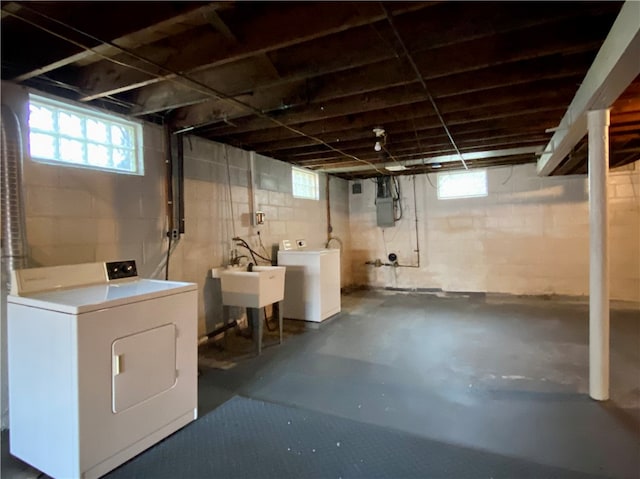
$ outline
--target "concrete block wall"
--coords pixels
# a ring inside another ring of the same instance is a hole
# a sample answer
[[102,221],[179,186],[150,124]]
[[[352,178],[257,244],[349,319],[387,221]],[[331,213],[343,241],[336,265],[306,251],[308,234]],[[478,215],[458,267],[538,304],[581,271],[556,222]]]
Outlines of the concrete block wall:
[[[362,181],[362,195],[350,195],[350,213],[353,245],[359,245],[352,250],[354,283],[374,287],[433,288],[448,291],[494,292],[516,294],[545,294],[588,295],[589,253],[588,183],[585,176],[539,178],[536,174],[534,164],[488,169],[488,197],[441,200],[437,199],[436,174],[400,177],[404,211],[403,218],[393,227],[383,229],[376,226],[374,181]],[[640,169],[637,162],[634,166],[610,173],[610,197],[611,299],[640,301],[640,238],[638,230],[640,219]],[[394,268],[365,265],[366,261],[381,259],[384,263],[389,252],[397,253],[400,264],[415,266],[415,223],[417,217],[421,267]],[[414,207],[413,186],[415,180],[416,199]]]
[[640,160],[631,165],[634,168],[627,168],[611,172],[609,178],[609,229],[611,281],[611,289],[618,297],[640,300]]
[[[32,267],[127,259],[136,260],[140,277],[164,277],[163,264],[168,246],[166,209],[164,140],[162,127],[148,124],[144,126],[144,175],[130,175],[39,163],[26,158],[24,162],[24,183],[27,233]],[[270,257],[283,239],[306,238],[309,248],[323,248],[327,241],[326,176],[320,176],[320,201],[293,198],[291,188],[291,165],[255,154],[256,209],[266,212],[266,224],[253,228],[250,221],[249,152],[194,137],[186,137],[185,142],[185,234],[178,243],[169,265],[170,280],[198,282],[200,302],[200,334],[210,331],[219,320],[218,308],[219,296],[212,295],[210,268],[228,264],[233,236],[240,236],[249,242],[255,250],[260,250],[260,237],[265,248],[262,255]],[[348,205],[346,201],[347,182],[333,177],[331,183],[336,234],[349,246]],[[23,130],[27,131],[28,91],[18,88],[5,90],[3,84],[3,102],[9,94],[20,113]],[[350,263],[346,247],[344,253],[343,285],[350,284]],[[238,248],[239,255],[249,253]]]
[[[264,256],[273,258],[282,240],[305,238],[309,249],[324,248],[327,240],[326,176],[320,175],[320,201],[293,198],[291,190],[291,165],[256,154],[254,159],[255,173],[255,209],[266,213],[265,225],[252,226],[250,215],[251,196],[249,163],[251,154],[239,149],[194,137],[185,140],[185,233],[173,255],[170,264],[170,279],[183,280],[197,283],[201,292],[199,310],[201,334],[212,330],[220,323],[222,314],[219,281],[210,277],[210,268],[228,265],[232,247],[239,254],[249,256],[249,252],[233,244],[232,239],[236,235],[247,241],[253,249]],[[330,185],[332,223],[335,233],[343,242],[341,285],[351,285],[349,249],[350,245],[347,191],[349,182],[332,177]]]
[[[127,259],[136,259],[140,276],[164,278],[163,264],[168,246],[165,183],[165,155],[162,127],[146,124],[144,128],[144,176],[135,176],[33,162],[26,153],[23,163],[23,187],[25,199],[27,237],[32,267]],[[228,263],[232,235],[243,237],[259,251],[258,229],[268,254],[283,239],[306,238],[309,248],[323,248],[327,240],[326,180],[322,175],[320,181],[321,201],[294,199],[291,193],[291,166],[256,154],[256,206],[267,214],[265,226],[252,229],[249,219],[249,153],[194,137],[185,139],[185,201],[186,233],[179,242],[169,263],[170,280],[197,282],[199,292],[199,334],[210,331],[220,319],[221,297],[210,275],[210,268]],[[334,231],[343,241],[343,285],[350,285],[349,228],[347,192],[348,182],[333,178],[331,182],[331,200]],[[28,90],[10,83],[2,82],[2,103],[10,106],[19,116],[25,147],[28,140]],[[3,342],[2,359],[2,428],[7,427],[6,390],[6,349]],[[7,327],[3,308],[2,327]]]

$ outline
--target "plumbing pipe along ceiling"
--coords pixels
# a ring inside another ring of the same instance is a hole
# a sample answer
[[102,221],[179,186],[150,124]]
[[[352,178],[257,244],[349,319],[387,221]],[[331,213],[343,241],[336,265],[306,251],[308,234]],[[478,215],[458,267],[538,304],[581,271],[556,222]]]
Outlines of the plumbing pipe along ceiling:
[[[625,5],[621,2],[90,2],[2,2],[2,79],[156,123],[169,124],[173,131],[181,131],[345,178],[365,178],[389,173],[384,166],[396,166],[396,175],[535,162],[543,154]],[[610,166],[620,166],[640,159],[640,80],[636,72],[612,105]],[[553,169],[550,174],[586,173],[587,139],[580,139]],[[384,140],[377,152],[374,128],[384,128]]]

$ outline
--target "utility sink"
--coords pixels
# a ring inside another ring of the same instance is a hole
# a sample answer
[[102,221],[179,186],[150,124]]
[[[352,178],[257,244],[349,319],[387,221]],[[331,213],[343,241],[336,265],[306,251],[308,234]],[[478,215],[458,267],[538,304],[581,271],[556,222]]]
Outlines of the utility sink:
[[236,306],[254,308],[261,308],[270,304],[282,301],[284,297],[285,266],[254,266],[250,273],[246,268],[228,268],[220,273],[223,304],[227,306]]

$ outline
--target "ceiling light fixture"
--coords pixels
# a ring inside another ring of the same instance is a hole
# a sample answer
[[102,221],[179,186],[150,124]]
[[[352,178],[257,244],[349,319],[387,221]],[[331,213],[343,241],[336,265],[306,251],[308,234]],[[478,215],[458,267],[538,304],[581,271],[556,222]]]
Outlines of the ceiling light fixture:
[[377,152],[381,151],[386,142],[386,133],[383,127],[374,127],[373,129],[373,133],[374,133],[376,137],[376,141],[374,146],[374,150]]
[[396,172],[403,171],[407,169],[405,165],[399,164],[397,165],[391,165],[384,167],[389,171]]

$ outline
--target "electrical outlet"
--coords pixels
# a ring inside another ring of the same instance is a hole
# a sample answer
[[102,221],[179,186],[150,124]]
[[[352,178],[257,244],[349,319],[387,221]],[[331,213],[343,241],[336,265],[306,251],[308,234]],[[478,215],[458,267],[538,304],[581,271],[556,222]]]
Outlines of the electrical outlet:
[[304,248],[307,246],[306,240],[302,239],[297,239],[296,242],[296,244],[299,249]]

